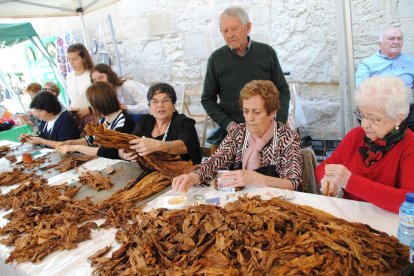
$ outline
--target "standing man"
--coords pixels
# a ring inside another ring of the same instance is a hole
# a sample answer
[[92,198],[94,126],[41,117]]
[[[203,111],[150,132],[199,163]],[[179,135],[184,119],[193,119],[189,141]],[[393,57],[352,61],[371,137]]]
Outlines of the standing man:
[[213,135],[209,137],[209,141],[212,145],[212,152],[218,146],[232,127],[239,123],[244,122],[243,114],[239,104],[240,91],[246,84],[252,80],[269,80],[273,82],[279,91],[281,105],[280,112],[277,113],[277,120],[286,124],[288,114],[290,95],[289,87],[284,76],[275,51],[272,47],[266,44],[250,40],[249,34],[252,25],[246,12],[240,7],[229,7],[223,11],[220,17],[220,30],[226,43],[226,45],[218,49],[212,53],[208,61],[207,69],[201,101],[204,108],[213,121],[217,123],[219,127]]
[[[378,75],[387,76],[395,76],[402,79],[409,89],[413,90],[414,80],[414,58],[408,55],[401,53],[403,44],[403,35],[400,29],[395,27],[389,27],[383,31],[379,38],[379,49],[377,53],[361,61],[358,66],[356,73],[356,86],[358,87],[362,80]],[[413,98],[411,99],[410,112],[406,120],[408,127],[412,130],[414,130],[414,109]]]

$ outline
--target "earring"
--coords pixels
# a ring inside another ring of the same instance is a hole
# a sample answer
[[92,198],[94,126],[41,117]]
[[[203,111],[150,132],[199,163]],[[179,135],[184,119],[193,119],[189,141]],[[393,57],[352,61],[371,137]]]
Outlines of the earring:
[[395,130],[399,130],[399,126],[397,124],[395,127]]

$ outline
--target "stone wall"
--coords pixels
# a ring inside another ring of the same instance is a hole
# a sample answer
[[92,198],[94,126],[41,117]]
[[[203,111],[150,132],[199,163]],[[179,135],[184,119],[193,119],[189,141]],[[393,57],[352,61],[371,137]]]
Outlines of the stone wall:
[[[243,6],[248,12],[253,25],[251,33],[252,39],[268,43],[274,47],[279,57],[283,70],[292,72],[287,78],[289,83],[295,83],[308,123],[301,131],[301,135],[310,135],[315,139],[341,139],[340,107],[338,79],[338,51],[335,1],[307,0],[258,0],[254,1],[180,0],[173,1],[159,0],[138,1],[130,0],[123,0],[115,4],[84,16],[90,40],[94,38],[104,42],[106,51],[110,52],[112,60],[115,61],[114,46],[111,41],[107,15],[111,15],[116,35],[117,45],[124,74],[144,83],[150,84],[161,81],[171,83],[176,89],[180,97],[184,91],[201,91],[208,57],[213,50],[224,44],[218,29],[218,18],[222,10],[228,6],[234,4]],[[414,32],[412,28],[414,21],[414,7],[411,0],[351,0],[352,8],[355,64],[364,58],[374,53],[377,48],[378,35],[385,25],[400,26],[404,33],[404,52],[414,55]],[[37,31],[43,36],[59,34],[67,30],[73,30],[76,36],[81,39],[80,21],[77,17],[61,19],[40,19],[32,20]],[[193,112],[202,112],[199,97],[195,96],[191,99]]]

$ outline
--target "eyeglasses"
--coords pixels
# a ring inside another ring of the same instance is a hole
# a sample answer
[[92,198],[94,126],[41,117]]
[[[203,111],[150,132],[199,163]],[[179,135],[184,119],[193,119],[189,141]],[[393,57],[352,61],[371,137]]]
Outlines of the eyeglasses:
[[353,111],[357,119],[361,121],[364,119],[368,121],[371,124],[376,125],[380,123],[384,120],[385,117],[378,118],[376,117],[371,117],[365,116],[357,109]]
[[166,99],[162,99],[161,101],[153,99],[152,99],[149,101],[151,105],[158,105],[160,103],[163,105],[168,103],[171,102],[172,102],[172,100],[168,98],[164,98]]

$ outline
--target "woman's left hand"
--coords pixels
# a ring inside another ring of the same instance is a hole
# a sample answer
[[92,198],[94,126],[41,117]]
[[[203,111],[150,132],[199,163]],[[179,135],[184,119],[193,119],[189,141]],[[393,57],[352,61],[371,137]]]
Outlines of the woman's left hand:
[[250,170],[237,170],[235,171],[229,171],[222,174],[221,179],[223,179],[225,183],[224,185],[228,187],[243,187],[249,185],[255,185],[262,182],[260,180],[261,176],[260,174],[254,171]]
[[140,156],[144,156],[151,153],[158,151],[161,149],[161,141],[155,139],[143,137],[142,138],[138,138],[131,141],[130,142],[131,146],[129,148],[135,150]]
[[62,145],[57,145],[55,149],[57,151],[62,154],[66,154],[70,152],[76,151],[75,147],[74,145],[60,144]]
[[347,185],[348,181],[352,174],[344,165],[340,164],[326,164],[325,167],[325,174],[324,178],[332,184],[339,186],[345,189]]

